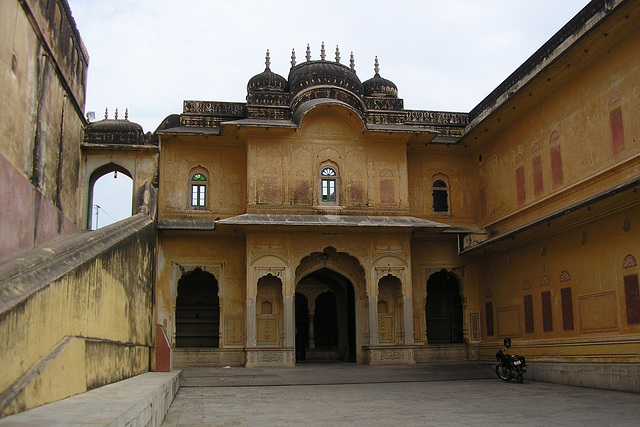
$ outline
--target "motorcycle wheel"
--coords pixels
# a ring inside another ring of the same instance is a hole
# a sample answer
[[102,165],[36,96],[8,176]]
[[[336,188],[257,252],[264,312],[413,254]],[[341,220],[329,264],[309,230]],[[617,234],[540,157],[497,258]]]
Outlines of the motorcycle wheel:
[[516,374],[516,378],[518,383],[521,384],[523,383],[523,374],[519,369],[518,372]]
[[505,381],[510,381],[512,377],[512,373],[510,367],[507,365],[501,363],[496,365],[495,369],[497,376],[501,379]]

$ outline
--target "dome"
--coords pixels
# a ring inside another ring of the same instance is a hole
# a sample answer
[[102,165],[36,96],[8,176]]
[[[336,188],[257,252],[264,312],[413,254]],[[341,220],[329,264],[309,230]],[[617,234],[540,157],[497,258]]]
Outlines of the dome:
[[374,69],[375,73],[374,77],[363,82],[364,94],[366,96],[375,97],[398,98],[398,90],[396,85],[391,81],[380,76],[379,71],[379,66],[377,57],[376,56]]
[[95,122],[89,123],[86,128],[86,133],[103,133],[132,134],[143,134],[142,126],[134,122],[132,122],[127,119],[105,119]]
[[290,90],[294,95],[309,87],[326,85],[340,87],[360,96],[364,93],[361,81],[352,69],[340,63],[331,61],[319,60],[321,61],[307,61],[291,68],[289,75],[289,84]]
[[266,58],[266,67],[264,71],[252,77],[247,84],[247,91],[250,92],[270,91],[277,92],[288,92],[288,82],[284,77],[278,74],[274,73],[270,70],[270,63],[269,52],[267,49]]
[[85,129],[85,142],[97,144],[122,144],[137,145],[145,143],[145,137],[142,126],[137,123],[128,120],[128,111],[125,115],[125,119],[117,119],[117,111],[114,119],[108,119],[105,112],[105,119],[98,121],[89,123]]

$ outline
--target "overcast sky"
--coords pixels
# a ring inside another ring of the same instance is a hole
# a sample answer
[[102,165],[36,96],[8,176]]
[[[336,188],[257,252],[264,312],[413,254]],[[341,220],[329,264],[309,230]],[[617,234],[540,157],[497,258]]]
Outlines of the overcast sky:
[[[348,65],[350,52],[354,52],[357,75],[363,81],[373,76],[374,57],[379,56],[380,75],[395,82],[407,109],[469,112],[475,106],[589,2],[585,0],[329,0],[313,2],[301,0],[68,0],[82,38],[90,56],[86,110],[95,112],[96,120],[103,119],[106,106],[112,119],[116,107],[123,118],[125,109],[129,108],[129,119],[142,125],[145,131],[153,131],[168,114],[182,113],[182,100],[203,100],[245,102],[247,80],[265,69],[265,50],[270,49],[272,71],[287,77],[290,68],[291,52],[295,48],[298,63],[304,61],[306,46],[310,44],[313,59],[320,59],[320,46],[324,40],[328,59],[334,59],[337,44],[340,48],[341,62]],[[104,202],[103,209],[116,211]]]
[[252,76],[263,71],[265,50],[271,50],[271,70],[287,78],[293,47],[299,62],[303,62],[307,43],[311,45],[312,59],[319,59],[321,42],[325,41],[328,59],[334,59],[336,44],[340,47],[342,62],[348,64],[350,52],[354,52],[358,76],[363,81],[373,76],[374,57],[378,55],[381,75],[395,83],[407,109],[418,109],[468,112],[589,2],[585,0],[357,0],[292,1],[234,0],[68,0],[74,17],[90,56],[86,111],[96,111],[96,119],[103,119],[106,106],[112,115],[117,106],[122,113],[128,107],[130,120],[140,123],[145,131],[153,131],[167,115],[182,112],[182,100],[190,99],[244,102],[246,95],[246,84]]

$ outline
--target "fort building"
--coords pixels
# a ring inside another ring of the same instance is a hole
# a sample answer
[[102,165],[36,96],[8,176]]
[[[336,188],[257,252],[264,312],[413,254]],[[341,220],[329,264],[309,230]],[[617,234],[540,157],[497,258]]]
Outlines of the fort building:
[[[342,58],[339,48],[313,56],[309,45],[303,59],[293,51],[287,77],[271,72],[271,53],[267,51],[264,70],[248,72],[246,102],[184,100],[183,111],[168,117],[150,134],[126,117],[87,122],[82,116],[86,53],[74,27],[71,33],[78,53],[71,78],[65,64],[34,67],[45,45],[55,55],[47,19],[56,19],[56,9],[70,19],[67,3],[30,0],[3,5],[20,27],[3,23],[2,34],[23,32],[33,39],[33,46],[2,49],[4,58],[14,50],[15,70],[3,58],[2,86],[11,100],[39,104],[44,118],[35,119],[27,106],[2,125],[12,138],[2,142],[2,189],[15,182],[44,201],[15,207],[15,212],[30,212],[30,228],[13,224],[11,239],[2,238],[0,335],[4,342],[0,363],[11,368],[0,384],[0,411],[8,414],[150,370],[166,371],[184,366],[291,366],[314,359],[373,364],[474,360],[491,362],[504,337],[512,337],[515,351],[526,356],[532,379],[640,392],[640,294],[638,285],[640,240],[640,3],[621,0],[593,0],[469,113],[405,109],[401,94],[412,89],[395,86],[376,57],[371,70]],[[92,185],[101,175],[117,170],[133,178],[132,218],[89,232]],[[35,384],[54,383],[64,369],[83,373],[67,391]],[[46,104],[31,97],[45,78],[54,78],[60,97],[45,94]],[[43,162],[39,149],[59,163]],[[3,223],[19,219],[3,215]]]

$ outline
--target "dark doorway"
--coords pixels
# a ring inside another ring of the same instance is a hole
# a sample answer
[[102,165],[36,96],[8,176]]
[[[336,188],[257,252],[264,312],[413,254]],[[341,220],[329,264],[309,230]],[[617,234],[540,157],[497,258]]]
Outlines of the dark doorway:
[[425,310],[426,316],[427,337],[429,344],[438,343],[462,343],[464,339],[463,334],[463,312],[458,279],[451,273],[443,270],[430,276],[427,282],[427,298]]
[[296,360],[302,361],[306,359],[306,348],[309,338],[309,309],[307,297],[299,292],[295,292],[295,323],[296,345]]
[[340,274],[324,267],[299,281],[296,290],[296,351],[297,361],[306,360],[339,360],[352,362],[356,361],[355,299],[353,286],[349,280]]
[[218,285],[217,281],[213,275],[197,268],[192,272],[184,274],[178,282],[178,293],[176,301],[176,347],[200,347],[219,348],[219,323],[220,313],[219,308]]

